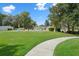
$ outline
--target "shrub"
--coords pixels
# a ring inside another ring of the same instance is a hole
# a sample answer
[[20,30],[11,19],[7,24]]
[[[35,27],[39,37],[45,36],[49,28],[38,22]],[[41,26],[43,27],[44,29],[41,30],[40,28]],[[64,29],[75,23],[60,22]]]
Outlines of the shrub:
[[57,28],[57,31],[60,32],[60,28]]
[[49,31],[54,31],[54,28],[49,28]]
[[10,28],[8,28],[8,30],[13,30]]

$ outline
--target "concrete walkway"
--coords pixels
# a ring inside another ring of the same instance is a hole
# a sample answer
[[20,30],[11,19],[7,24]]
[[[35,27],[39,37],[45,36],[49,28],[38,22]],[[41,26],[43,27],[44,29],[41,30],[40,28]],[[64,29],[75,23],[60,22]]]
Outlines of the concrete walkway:
[[54,52],[55,47],[60,43],[66,40],[75,38],[79,38],[79,37],[60,37],[62,38],[57,38],[46,41],[42,43],[41,43],[35,47],[24,56],[52,56]]

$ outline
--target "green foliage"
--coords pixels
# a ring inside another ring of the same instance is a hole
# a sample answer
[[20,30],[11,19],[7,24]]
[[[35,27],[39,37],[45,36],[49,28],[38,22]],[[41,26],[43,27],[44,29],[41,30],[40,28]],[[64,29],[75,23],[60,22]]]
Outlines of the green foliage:
[[31,15],[27,12],[23,12],[19,14],[14,16],[13,15],[9,15],[1,14],[0,12],[0,26],[4,25],[5,26],[13,26],[15,28],[22,28],[29,29],[33,29],[35,25],[36,26],[37,25],[35,21],[33,21],[29,15]]
[[27,12],[23,12],[19,14],[14,16],[12,15],[10,15],[0,14],[0,25],[3,26],[1,25],[8,26],[13,26],[15,28],[20,28],[20,27],[28,29],[33,29],[35,25],[36,26],[37,25],[35,21],[33,21],[29,15],[29,13]]
[[49,31],[54,31],[54,28],[49,28]]
[[15,23],[19,23],[17,25],[18,27],[22,27],[28,29],[33,29],[34,26],[36,26],[36,22],[31,19],[31,17],[30,17],[28,12],[22,12],[22,13],[16,16],[15,16],[17,20],[18,21]]
[[46,27],[50,25],[49,21],[47,20],[45,20],[45,25]]
[[49,19],[51,22],[52,27],[53,26],[55,32],[59,24],[60,18],[59,19],[60,16],[58,12],[58,7],[56,6],[54,6],[51,8],[50,9]]
[[3,25],[6,26],[14,26],[14,21],[16,20],[14,16],[10,15],[7,15],[3,20]]
[[3,22],[2,24],[3,20],[7,15],[0,13],[0,26],[4,25],[3,24]]
[[54,28],[56,28],[58,27],[56,26],[63,27],[63,24],[66,28],[67,26],[68,31],[72,31],[72,33],[75,29],[76,26],[78,29],[79,26],[76,25],[79,23],[79,4],[77,3],[58,3],[57,5],[52,7],[51,9],[50,7],[49,21],[50,19],[52,26],[53,24]]

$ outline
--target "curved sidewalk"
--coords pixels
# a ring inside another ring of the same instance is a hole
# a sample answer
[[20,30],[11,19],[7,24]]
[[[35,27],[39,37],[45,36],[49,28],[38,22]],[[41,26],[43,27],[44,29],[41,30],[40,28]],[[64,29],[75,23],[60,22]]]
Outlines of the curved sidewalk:
[[45,41],[45,42],[39,44],[26,54],[25,56],[52,56],[54,52],[55,47],[60,43],[66,40],[75,38],[79,38],[79,37],[73,36],[75,37],[65,37],[57,38]]

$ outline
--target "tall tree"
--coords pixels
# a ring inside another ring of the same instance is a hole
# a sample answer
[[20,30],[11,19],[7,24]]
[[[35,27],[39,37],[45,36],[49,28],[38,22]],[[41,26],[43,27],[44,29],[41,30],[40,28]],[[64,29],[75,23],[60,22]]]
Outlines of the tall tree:
[[7,15],[0,13],[0,26],[2,26],[3,22],[3,20]]
[[45,25],[47,28],[50,24],[49,25],[49,20],[45,20]]
[[[30,18],[32,17],[30,17],[28,12],[23,12],[18,15],[16,17],[18,28],[21,27],[26,28],[24,29],[29,29],[33,28],[36,24],[37,23]],[[16,22],[15,23],[16,25]]]
[[56,31],[59,23],[59,19],[58,8],[57,6],[53,6],[53,7],[48,10],[50,10],[49,19],[51,22],[52,27],[53,25],[54,31],[55,33]]
[[[79,17],[77,16],[79,16],[78,11],[79,13],[79,5],[78,7],[79,4],[76,4],[72,3],[70,4],[59,4],[57,5],[62,12],[63,10],[63,14],[59,13],[61,14],[63,18],[62,17],[61,22],[64,21],[65,22],[64,25],[65,23],[68,29],[68,33],[70,31],[74,32],[75,26],[77,22]],[[60,7],[60,5],[61,5],[61,6]],[[63,25],[63,24],[62,23],[62,25]],[[72,30],[71,31],[71,29],[72,29]]]
[[[75,28],[75,27],[79,27],[75,25],[78,24],[79,18],[79,12],[78,14],[79,10],[79,4],[71,3],[72,4],[66,3],[67,4],[63,3],[59,3],[61,4],[57,4],[57,5],[52,7],[50,11],[50,19],[52,23],[53,27],[54,25],[54,29],[59,25],[60,25],[61,28],[64,24],[65,27],[67,27],[69,33],[71,31],[73,32]],[[71,29],[72,29],[73,30],[71,30]],[[59,24],[58,24],[58,23],[59,23]]]
[[16,21],[15,17],[11,15],[7,15],[3,20],[3,25],[6,26],[14,26],[14,22]]

